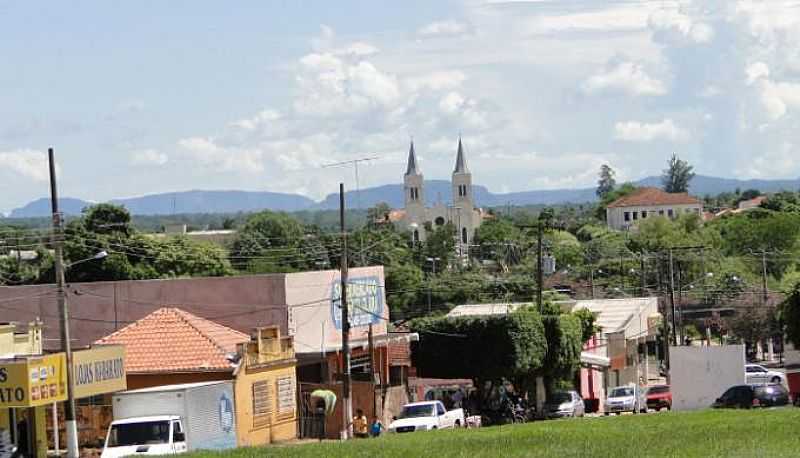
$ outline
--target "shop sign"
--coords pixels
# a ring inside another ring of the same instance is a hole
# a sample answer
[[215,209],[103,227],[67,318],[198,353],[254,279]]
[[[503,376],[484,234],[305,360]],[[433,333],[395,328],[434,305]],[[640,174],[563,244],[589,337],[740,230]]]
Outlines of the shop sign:
[[0,408],[21,407],[33,407],[66,400],[67,396],[66,381],[66,360],[63,353],[0,360]]
[[86,350],[74,351],[73,356],[74,392],[76,399],[127,390],[125,367],[125,351],[123,345],[99,345]]

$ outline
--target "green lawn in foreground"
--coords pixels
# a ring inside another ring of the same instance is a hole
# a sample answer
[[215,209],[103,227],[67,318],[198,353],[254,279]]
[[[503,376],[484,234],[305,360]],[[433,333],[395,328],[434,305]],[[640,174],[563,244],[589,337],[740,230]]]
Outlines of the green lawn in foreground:
[[422,457],[520,457],[536,456],[559,457],[641,457],[660,456],[683,457],[798,457],[800,453],[800,409],[783,407],[782,409],[741,411],[725,410],[678,413],[660,413],[549,421],[513,426],[491,427],[469,430],[422,432],[351,441],[344,443],[331,442],[264,448],[242,449],[216,453],[203,452],[186,455],[193,458],[218,457],[232,458],[257,457],[389,457],[411,458]]

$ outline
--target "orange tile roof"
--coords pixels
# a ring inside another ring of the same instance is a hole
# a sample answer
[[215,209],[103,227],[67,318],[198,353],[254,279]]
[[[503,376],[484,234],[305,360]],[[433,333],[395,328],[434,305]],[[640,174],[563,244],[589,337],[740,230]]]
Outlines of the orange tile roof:
[[251,339],[248,335],[197,316],[177,308],[161,308],[141,319],[97,341],[96,344],[125,344],[126,355],[125,368],[128,373],[150,373],[212,371],[232,371],[231,363],[226,359],[226,354],[235,353],[237,344],[247,342]]
[[638,206],[672,205],[693,204],[700,204],[699,200],[685,193],[668,193],[658,188],[652,187],[642,187],[628,195],[620,198],[609,204],[607,208]]

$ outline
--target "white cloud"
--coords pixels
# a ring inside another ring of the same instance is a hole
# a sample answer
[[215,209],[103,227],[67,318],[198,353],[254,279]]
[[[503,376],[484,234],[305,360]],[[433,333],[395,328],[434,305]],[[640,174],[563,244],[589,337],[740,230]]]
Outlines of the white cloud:
[[466,79],[466,75],[462,71],[454,70],[448,70],[444,71],[437,71],[421,76],[410,77],[404,81],[405,84],[410,91],[415,92],[423,89],[427,89],[435,91],[446,90],[451,90],[460,87]]
[[281,113],[275,110],[266,109],[261,111],[253,117],[238,120],[231,123],[232,126],[238,128],[245,130],[254,130],[259,127],[277,120],[281,119]]
[[665,41],[669,41],[676,44],[690,43],[703,44],[711,42],[715,35],[713,27],[705,22],[697,21],[690,16],[678,10],[666,8],[653,12],[649,19],[649,24],[656,34],[656,38]]
[[18,175],[24,178],[40,182],[45,182],[49,180],[49,171],[48,160],[46,154],[42,152],[30,149],[18,149],[12,151],[4,152],[0,152],[0,171],[5,170],[10,171],[12,175]]
[[632,2],[628,5],[618,6],[603,5],[598,2],[593,5],[594,10],[577,13],[558,14],[560,13],[538,14],[530,20],[528,27],[529,32],[533,34],[551,34],[561,32],[614,32],[644,30],[647,26],[649,16],[656,6],[647,2],[636,3]]
[[751,64],[746,68],[745,72],[747,77],[746,82],[747,85],[751,85],[761,78],[765,78],[769,76],[769,67],[763,62],[756,62]]
[[131,164],[142,166],[160,166],[167,163],[169,159],[168,155],[157,150],[153,149],[144,149],[142,150],[134,151],[131,155]]
[[418,36],[425,37],[456,36],[468,32],[469,28],[467,24],[454,20],[445,20],[441,21],[437,21],[426,25],[420,28],[417,32]]
[[618,92],[636,96],[659,96],[667,94],[667,90],[663,82],[648,75],[641,64],[627,61],[623,61],[607,68],[602,72],[594,75],[585,80],[581,87],[585,93],[590,94],[606,92]]
[[634,142],[649,142],[655,140],[664,140],[680,142],[689,140],[690,136],[688,131],[678,126],[671,119],[667,118],[662,121],[657,123],[645,123],[637,121],[617,122],[614,127],[614,137],[619,140]]
[[300,58],[300,73],[296,79],[299,97],[294,104],[294,109],[301,113],[312,115],[326,116],[358,113],[380,107],[390,107],[398,103],[400,94],[399,82],[396,76],[380,71],[374,64],[368,61],[340,56],[330,53],[313,53]]

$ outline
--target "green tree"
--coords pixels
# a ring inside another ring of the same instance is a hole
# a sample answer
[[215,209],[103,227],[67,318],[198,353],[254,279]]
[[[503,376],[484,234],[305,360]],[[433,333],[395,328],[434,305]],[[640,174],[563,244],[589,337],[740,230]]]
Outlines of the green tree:
[[761,207],[767,209],[779,212],[785,212],[800,213],[800,194],[789,191],[782,191],[777,193],[776,193],[769,196],[762,202]]
[[694,178],[693,166],[689,165],[687,161],[679,159],[674,153],[668,162],[668,167],[663,171],[662,178],[662,183],[665,191],[669,193],[677,193],[688,192],[691,180]]
[[454,257],[457,231],[455,226],[450,221],[443,225],[437,226],[431,231],[429,231],[425,242],[424,250],[427,257],[440,259],[441,266],[449,266]]
[[783,323],[785,328],[785,335],[787,340],[795,345],[795,347],[800,347],[800,281],[794,287],[790,294],[786,298],[781,305],[780,310],[780,319]]
[[112,234],[120,234],[124,236],[128,236],[132,233],[131,220],[131,216],[129,212],[125,207],[118,205],[106,203],[102,203],[83,208],[82,222],[87,231],[97,234],[111,235]]
[[[308,245],[305,234],[306,229],[298,220],[285,213],[266,211],[262,211],[248,217],[233,243],[230,255],[232,265],[238,269],[254,273],[290,272],[302,269],[321,261],[325,254],[313,250],[318,247],[316,243]],[[310,248],[311,252],[305,251],[304,248]]]
[[599,176],[598,185],[596,191],[596,195],[601,199],[614,190],[616,186],[615,173],[613,169],[607,164],[603,164],[600,171]]
[[599,201],[595,214],[596,218],[605,222],[606,216],[606,210],[607,206],[618,199],[626,196],[632,193],[638,189],[636,186],[631,183],[623,183],[622,185],[605,194]]

